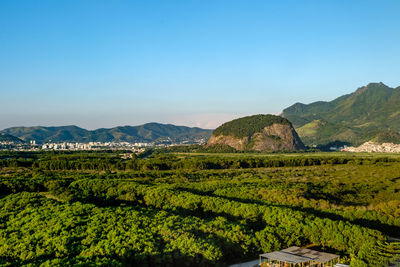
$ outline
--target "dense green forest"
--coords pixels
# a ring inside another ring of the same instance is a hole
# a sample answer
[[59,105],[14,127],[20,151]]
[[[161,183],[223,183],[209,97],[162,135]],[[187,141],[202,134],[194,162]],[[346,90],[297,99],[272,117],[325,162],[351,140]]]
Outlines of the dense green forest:
[[261,131],[262,129],[275,123],[281,124],[290,125],[290,122],[286,119],[278,116],[272,115],[261,115],[257,115],[249,116],[233,120],[229,122],[223,124],[213,131],[213,136],[224,135],[233,135],[239,138],[251,136],[255,133]]
[[310,245],[319,250],[340,254],[343,261],[355,266],[381,266],[399,256],[400,244],[389,238],[400,238],[400,155],[388,154],[305,153],[270,154],[171,153],[150,151],[128,159],[122,159],[118,152],[0,152],[0,265],[5,266],[155,266],[223,266],[257,258],[258,254],[296,245],[301,246]]

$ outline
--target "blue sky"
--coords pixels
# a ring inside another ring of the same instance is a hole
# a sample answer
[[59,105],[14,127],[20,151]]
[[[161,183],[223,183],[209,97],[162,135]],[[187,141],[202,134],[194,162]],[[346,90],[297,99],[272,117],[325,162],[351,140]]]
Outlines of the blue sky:
[[53,125],[73,124],[90,129],[123,125],[135,125],[151,121],[212,128],[223,122],[239,116],[262,113],[276,113],[297,102],[308,103],[319,100],[331,100],[371,82],[383,82],[392,87],[400,86],[400,16],[400,1],[340,1],[243,1],[192,1],[188,0],[154,1],[111,1],[91,0],[43,1],[1,0],[0,6],[0,129],[12,126]]

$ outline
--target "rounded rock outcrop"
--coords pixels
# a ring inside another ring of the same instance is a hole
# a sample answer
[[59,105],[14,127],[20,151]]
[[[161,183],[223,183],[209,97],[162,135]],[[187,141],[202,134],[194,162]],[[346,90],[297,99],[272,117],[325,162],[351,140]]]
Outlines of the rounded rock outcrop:
[[294,151],[304,149],[304,146],[292,125],[288,120],[282,117],[273,115],[262,115],[260,114],[236,119],[223,124],[214,130],[205,147],[222,146],[228,146],[239,151],[261,151],[265,152],[280,151]]

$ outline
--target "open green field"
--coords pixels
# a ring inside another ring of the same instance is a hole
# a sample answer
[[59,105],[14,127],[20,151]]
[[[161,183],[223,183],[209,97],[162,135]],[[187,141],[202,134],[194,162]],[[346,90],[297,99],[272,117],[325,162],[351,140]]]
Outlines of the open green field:
[[400,243],[389,241],[389,237],[400,237],[400,154],[300,153],[274,154],[240,153],[165,153],[122,159],[119,153],[103,152],[81,153],[34,153],[0,152],[0,265],[5,266],[155,266],[222,266],[256,258],[260,254],[294,245],[313,246],[319,250],[340,254],[343,261],[355,266],[382,266],[400,255]]

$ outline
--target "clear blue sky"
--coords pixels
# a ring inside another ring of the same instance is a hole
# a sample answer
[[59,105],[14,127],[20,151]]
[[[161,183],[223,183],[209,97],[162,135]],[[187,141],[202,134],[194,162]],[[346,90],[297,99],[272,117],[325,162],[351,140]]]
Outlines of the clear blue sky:
[[135,125],[151,121],[212,128],[222,122],[238,116],[261,113],[277,113],[296,102],[308,103],[319,100],[331,100],[369,83],[381,81],[392,87],[400,86],[400,1],[335,0],[331,1],[252,1],[216,0],[107,1],[91,0],[39,1],[1,0],[0,8],[0,129],[12,126],[53,125],[73,124],[87,128],[110,127],[118,125]]

